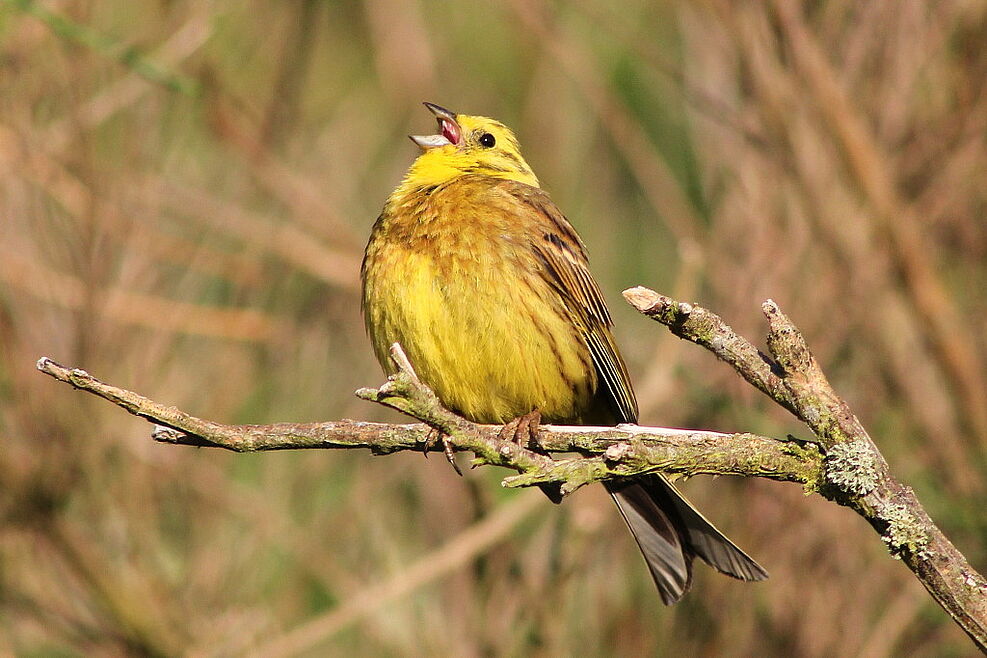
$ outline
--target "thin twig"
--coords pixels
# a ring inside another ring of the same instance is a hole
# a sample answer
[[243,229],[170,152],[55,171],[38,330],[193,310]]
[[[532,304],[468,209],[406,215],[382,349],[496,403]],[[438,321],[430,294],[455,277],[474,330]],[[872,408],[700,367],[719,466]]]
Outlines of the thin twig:
[[822,495],[861,514],[881,536],[893,557],[901,559],[960,627],[971,637],[981,651],[987,651],[987,582],[934,524],[912,490],[893,478],[887,462],[848,405],[833,390],[799,330],[771,299],[761,305],[769,324],[767,343],[770,355],[762,355],[750,342],[734,333],[718,316],[693,304],[676,301],[643,287],[625,290],[624,297],[641,312],[667,326],[674,334],[703,346],[734,367],[737,372],[803,421],[815,434],[825,455],[825,485],[818,488]]

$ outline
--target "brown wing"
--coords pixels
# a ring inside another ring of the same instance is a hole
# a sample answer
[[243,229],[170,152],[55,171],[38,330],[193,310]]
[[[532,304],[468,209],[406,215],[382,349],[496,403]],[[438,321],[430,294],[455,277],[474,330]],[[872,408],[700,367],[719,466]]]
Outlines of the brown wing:
[[543,190],[511,181],[505,181],[502,185],[515,199],[531,210],[541,220],[540,235],[532,235],[532,248],[544,266],[544,275],[565,303],[566,309],[581,332],[589,350],[614,417],[617,422],[633,423],[637,421],[638,407],[626,367],[617,349],[611,330],[612,320],[600,288],[588,269],[588,260],[584,245],[567,220]]
[[[662,474],[655,474],[627,481],[605,483],[641,550],[664,602],[671,605],[691,587],[693,557],[697,555],[721,572],[742,580],[761,580],[767,577],[767,572],[701,515]],[[604,388],[614,416],[618,422],[637,423],[638,407],[625,365],[618,352],[611,332],[612,320],[598,285],[589,272],[585,248],[575,231],[544,191],[520,183],[506,182],[502,185],[518,201],[535,210],[543,222],[541,236],[534,236],[533,248],[545,267],[545,276],[562,298],[570,315],[581,330]]]

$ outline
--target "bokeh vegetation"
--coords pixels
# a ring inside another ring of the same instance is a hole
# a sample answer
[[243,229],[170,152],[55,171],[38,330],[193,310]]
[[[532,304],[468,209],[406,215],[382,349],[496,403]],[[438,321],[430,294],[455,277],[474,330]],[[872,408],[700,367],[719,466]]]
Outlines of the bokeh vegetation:
[[987,4],[980,2],[603,2],[316,1],[65,0],[0,2],[0,654],[342,655],[965,655],[973,647],[858,517],[788,485],[747,481],[695,481],[684,486],[697,503],[773,574],[765,584],[745,585],[697,568],[695,591],[676,607],[663,609],[628,533],[602,490],[586,490],[556,508],[533,492],[504,492],[491,468],[457,477],[443,459],[323,452],[246,456],[152,444],[147,425],[37,374],[33,363],[42,354],[210,419],[233,423],[396,417],[352,397],[353,389],[383,380],[363,332],[358,303],[358,265],[370,225],[416,152],[405,136],[434,126],[420,100],[498,118],[516,128],[530,163],[587,242],[595,272],[609,297],[647,423],[805,436],[806,432],[702,350],[668,336],[623,305],[618,291],[637,283],[705,304],[749,337],[764,334],[759,302],[770,296],[801,326],[838,391],[848,399],[898,473],[972,563],[987,569],[987,461]]

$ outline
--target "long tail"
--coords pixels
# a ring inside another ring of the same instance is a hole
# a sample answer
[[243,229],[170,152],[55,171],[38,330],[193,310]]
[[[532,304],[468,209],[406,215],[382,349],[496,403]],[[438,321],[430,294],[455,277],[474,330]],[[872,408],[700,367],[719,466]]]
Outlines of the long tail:
[[664,603],[668,605],[676,602],[689,590],[692,580],[692,564],[694,557],[698,556],[721,573],[746,581],[765,580],[768,576],[766,571],[700,514],[663,475],[653,475],[624,482],[611,482],[605,483],[641,550]]

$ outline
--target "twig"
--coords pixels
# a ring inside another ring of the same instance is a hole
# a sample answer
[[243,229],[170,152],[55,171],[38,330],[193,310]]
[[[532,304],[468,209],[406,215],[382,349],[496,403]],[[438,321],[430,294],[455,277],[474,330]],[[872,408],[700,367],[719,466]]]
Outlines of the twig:
[[882,537],[892,555],[904,561],[939,604],[974,641],[981,651],[987,651],[987,582],[934,524],[912,490],[892,477],[888,464],[856,416],[833,390],[798,329],[771,299],[761,305],[770,326],[767,341],[770,358],[728,327],[718,316],[700,307],[671,299],[646,288],[638,287],[624,291],[625,299],[641,312],[663,324],[679,336],[703,346],[734,367],[738,373],[800,419],[813,431],[824,454],[825,484],[818,491],[826,497],[859,513]]

